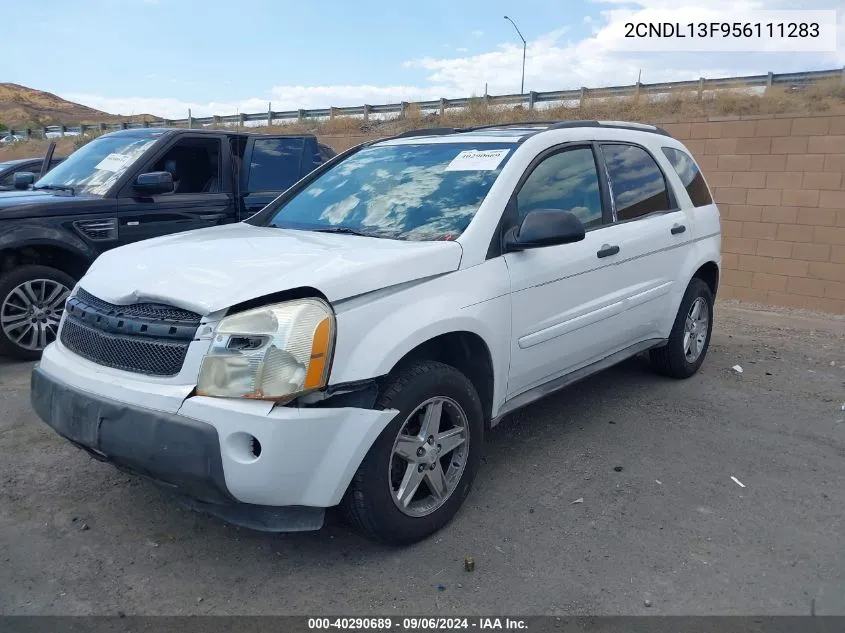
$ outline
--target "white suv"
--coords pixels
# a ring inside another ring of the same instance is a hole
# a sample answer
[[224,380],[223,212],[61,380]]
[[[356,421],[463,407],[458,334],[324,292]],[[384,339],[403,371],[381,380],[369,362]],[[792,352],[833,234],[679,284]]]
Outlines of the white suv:
[[686,148],[659,128],[632,123],[585,121],[416,131],[352,148],[316,170],[247,221],[148,240],[105,252],[78,284],[66,305],[57,341],[47,347],[32,376],[32,402],[40,417],[60,434],[97,457],[171,487],[190,506],[233,523],[270,531],[319,529],[326,508],[340,504],[359,527],[376,538],[395,543],[412,543],[443,527],[466,498],[480,462],[485,431],[513,410],[588,375],[646,350],[656,371],[678,379],[693,375],[701,365],[709,343],[720,264],[720,219],[703,177]]

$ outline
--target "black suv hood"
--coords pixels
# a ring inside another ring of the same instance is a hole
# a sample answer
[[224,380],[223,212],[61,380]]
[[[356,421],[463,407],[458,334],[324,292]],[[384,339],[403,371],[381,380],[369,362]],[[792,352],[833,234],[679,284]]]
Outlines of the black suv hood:
[[115,201],[89,195],[72,195],[68,192],[45,190],[15,190],[11,191],[0,191],[0,220],[61,215],[67,213],[75,213],[100,210],[104,207],[113,206]]

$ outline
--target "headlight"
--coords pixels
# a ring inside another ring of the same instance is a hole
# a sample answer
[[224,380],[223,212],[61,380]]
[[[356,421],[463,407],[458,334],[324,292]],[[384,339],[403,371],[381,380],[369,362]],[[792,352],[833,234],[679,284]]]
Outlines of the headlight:
[[288,400],[303,393],[324,387],[328,379],[335,333],[334,316],[329,306],[323,300],[310,298],[290,301],[247,311],[226,317],[218,324],[211,347],[201,364],[196,390],[198,395],[222,397],[238,397],[267,400]]

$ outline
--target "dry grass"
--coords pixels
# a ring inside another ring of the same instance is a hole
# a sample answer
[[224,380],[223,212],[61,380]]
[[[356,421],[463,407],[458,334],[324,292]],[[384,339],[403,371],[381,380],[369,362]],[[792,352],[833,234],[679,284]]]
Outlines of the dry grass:
[[[599,91],[589,91],[583,103],[546,107],[530,110],[522,106],[490,106],[481,98],[472,99],[468,108],[447,110],[442,117],[438,113],[424,112],[412,104],[402,116],[387,120],[364,121],[361,117],[337,116],[333,119],[309,120],[278,125],[244,128],[250,132],[265,133],[309,133],[332,137],[377,137],[425,127],[465,127],[535,120],[623,120],[650,123],[669,123],[704,119],[708,117],[787,114],[811,114],[845,111],[845,87],[837,80],[810,85],[800,91],[790,91],[782,87],[771,88],[763,94],[751,94],[747,88],[707,93],[700,100],[695,92],[677,91],[654,95],[641,94],[637,97],[602,97]],[[0,159],[43,155],[49,142],[35,140],[0,148]],[[93,136],[59,139],[56,154],[65,155],[93,138]]]

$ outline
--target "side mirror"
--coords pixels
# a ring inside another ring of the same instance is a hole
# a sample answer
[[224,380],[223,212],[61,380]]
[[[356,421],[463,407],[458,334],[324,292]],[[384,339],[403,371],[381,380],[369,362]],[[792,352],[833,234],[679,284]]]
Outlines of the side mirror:
[[13,179],[14,188],[20,190],[25,190],[29,188],[29,186],[33,185],[36,179],[35,174],[31,172],[16,172]]
[[583,240],[585,236],[585,228],[583,224],[575,215],[570,212],[552,209],[538,209],[527,213],[518,227],[514,227],[505,235],[504,244],[506,252],[523,250],[547,246],[577,242]]
[[136,179],[134,185],[134,189],[140,193],[148,195],[171,193],[174,189],[174,185],[172,173],[165,171],[159,172],[152,172],[140,174]]

